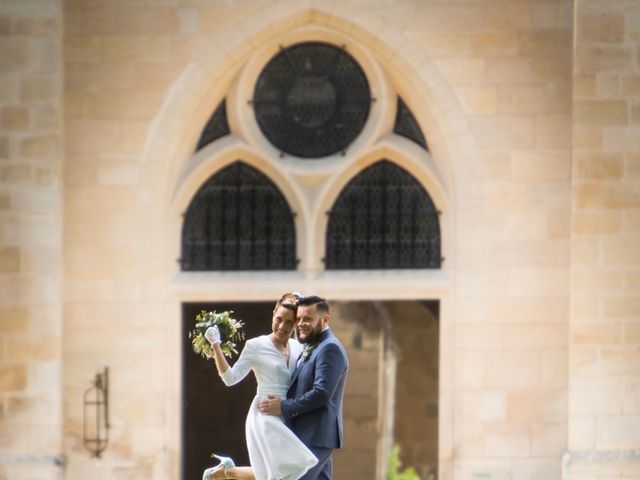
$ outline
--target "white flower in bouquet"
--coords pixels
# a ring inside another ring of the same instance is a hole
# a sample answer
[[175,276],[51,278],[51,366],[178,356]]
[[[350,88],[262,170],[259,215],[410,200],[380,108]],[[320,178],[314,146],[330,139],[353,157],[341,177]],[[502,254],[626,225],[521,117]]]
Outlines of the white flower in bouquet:
[[189,331],[188,335],[192,342],[194,352],[209,360],[214,357],[213,348],[205,336],[207,329],[217,324],[220,333],[221,341],[220,347],[225,356],[230,357],[238,353],[236,349],[236,343],[244,339],[245,335],[241,328],[245,325],[242,321],[234,319],[231,315],[234,311],[227,311],[219,312],[202,310],[196,317],[196,322],[194,330]]

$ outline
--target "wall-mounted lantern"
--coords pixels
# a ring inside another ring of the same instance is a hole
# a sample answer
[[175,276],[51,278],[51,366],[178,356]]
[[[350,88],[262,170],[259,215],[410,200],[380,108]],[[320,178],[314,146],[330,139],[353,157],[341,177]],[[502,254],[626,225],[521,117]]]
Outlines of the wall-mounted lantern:
[[105,367],[103,371],[96,374],[93,382],[93,386],[85,391],[83,397],[83,445],[91,452],[93,457],[100,457],[107,445],[108,441],[109,418],[108,403],[109,382],[108,367]]

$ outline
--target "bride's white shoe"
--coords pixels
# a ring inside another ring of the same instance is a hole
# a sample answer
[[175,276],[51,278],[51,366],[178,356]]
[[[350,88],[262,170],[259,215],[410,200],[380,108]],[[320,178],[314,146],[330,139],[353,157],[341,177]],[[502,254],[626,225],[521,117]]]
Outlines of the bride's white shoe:
[[[225,478],[229,468],[236,466],[234,462],[230,457],[226,457],[220,456],[214,454],[213,456],[221,462],[213,467],[206,469],[203,474],[202,480],[210,480],[214,478]],[[220,472],[224,472],[225,477],[211,477],[215,474]]]

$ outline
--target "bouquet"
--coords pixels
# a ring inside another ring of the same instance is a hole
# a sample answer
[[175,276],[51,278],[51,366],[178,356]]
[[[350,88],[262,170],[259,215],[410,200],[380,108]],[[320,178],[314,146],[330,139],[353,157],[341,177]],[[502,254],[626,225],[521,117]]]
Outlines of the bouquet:
[[228,357],[238,353],[236,349],[236,342],[244,339],[245,335],[242,329],[244,322],[234,319],[231,315],[233,311],[214,312],[202,310],[196,317],[196,322],[194,330],[189,331],[188,335],[192,342],[194,352],[209,360],[214,357],[213,349],[211,345],[204,335],[208,328],[217,325],[220,333],[221,341],[220,346],[224,355]]

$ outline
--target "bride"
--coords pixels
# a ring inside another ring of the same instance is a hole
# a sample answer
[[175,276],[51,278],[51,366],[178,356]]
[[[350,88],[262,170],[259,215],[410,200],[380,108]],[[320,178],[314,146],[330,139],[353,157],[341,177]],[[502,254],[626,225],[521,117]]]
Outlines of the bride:
[[296,321],[296,314],[298,297],[294,294],[285,294],[276,302],[272,317],[271,334],[257,337],[247,341],[235,365],[231,368],[226,360],[220,347],[221,340],[217,325],[208,329],[205,336],[212,345],[217,369],[222,380],[228,386],[234,385],[244,379],[251,369],[255,373],[258,387],[246,419],[245,430],[247,446],[251,467],[235,466],[233,460],[227,457],[216,456],[220,461],[219,465],[205,470],[202,480],[223,479],[254,480],[297,480],[318,462],[313,454],[284,423],[281,417],[260,414],[257,403],[271,394],[286,397],[291,378],[302,350],[300,343],[291,337]]

